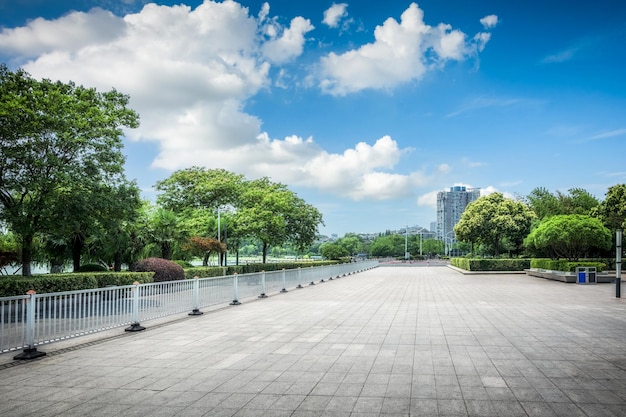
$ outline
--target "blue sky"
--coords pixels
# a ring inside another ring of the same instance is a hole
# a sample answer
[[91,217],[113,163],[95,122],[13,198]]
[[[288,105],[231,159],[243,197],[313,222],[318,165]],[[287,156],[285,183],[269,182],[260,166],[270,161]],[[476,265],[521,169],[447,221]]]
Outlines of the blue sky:
[[154,198],[153,184],[179,169],[197,165],[239,172],[252,179],[263,175],[286,184],[325,215],[321,233],[376,232],[416,225],[427,226],[436,219],[435,193],[458,184],[481,188],[484,193],[499,191],[511,197],[524,196],[538,186],[554,191],[582,187],[602,199],[609,186],[626,182],[626,1],[600,0],[590,3],[551,0],[512,2],[497,0],[448,0],[364,2],[228,1],[147,2],[135,0],[0,0],[0,60],[13,68],[22,67],[35,77],[63,80],[107,90],[114,88],[131,96],[131,106],[141,114],[141,128],[126,132],[127,177],[137,180],[146,198]]

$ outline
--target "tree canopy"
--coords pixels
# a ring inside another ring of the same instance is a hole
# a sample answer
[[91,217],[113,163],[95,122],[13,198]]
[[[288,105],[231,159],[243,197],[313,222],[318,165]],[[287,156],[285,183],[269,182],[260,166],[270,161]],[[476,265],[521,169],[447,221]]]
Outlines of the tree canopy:
[[461,241],[466,241],[474,244],[479,243],[490,247],[494,256],[498,256],[505,241],[511,244],[515,251],[519,249],[530,230],[531,223],[535,216],[532,210],[525,204],[505,197],[500,193],[493,193],[489,195],[481,197],[467,206],[454,230],[456,238]]
[[618,229],[625,230],[626,226],[626,184],[619,184],[609,187],[604,201],[599,205],[595,214],[599,217],[610,230],[614,231]]
[[572,261],[589,256],[593,250],[606,250],[611,248],[612,238],[610,231],[605,227],[599,219],[584,215],[574,215],[557,215],[546,218],[530,233],[526,240],[527,247],[536,251],[546,251],[552,258],[566,258]]
[[[227,206],[232,209],[228,216],[228,238],[237,249],[243,238],[252,238],[262,243],[263,262],[265,263],[269,247],[288,243],[293,245],[298,251],[302,251],[313,243],[317,235],[318,226],[322,223],[322,215],[317,209],[300,198],[283,184],[273,182],[267,177],[248,181],[241,175],[224,170],[214,170],[195,167],[175,172],[167,179],[157,183],[156,187],[161,193],[158,197],[158,202],[176,212],[185,213],[185,217],[195,218],[198,225],[198,213],[208,217],[208,213],[216,212],[221,206]],[[212,235],[206,236],[196,228],[197,237],[215,237]],[[197,212],[190,216],[191,211]],[[207,221],[206,225],[214,223]]]
[[113,185],[123,180],[122,127],[134,128],[138,126],[139,115],[127,107],[129,97],[114,90],[103,92],[70,83],[55,82],[45,79],[38,81],[21,69],[12,72],[4,65],[0,65],[0,172],[0,214],[10,230],[20,237],[22,268],[23,275],[30,275],[33,238],[46,230],[43,226],[51,224],[47,219],[53,210],[66,210],[62,207],[54,207],[50,204],[60,192],[77,188],[91,190],[106,184]]
[[583,214],[587,215],[600,204],[598,199],[582,188],[570,188],[566,194],[559,191],[554,194],[543,187],[536,187],[527,197],[529,204],[539,219],[543,219],[550,216],[568,214]]

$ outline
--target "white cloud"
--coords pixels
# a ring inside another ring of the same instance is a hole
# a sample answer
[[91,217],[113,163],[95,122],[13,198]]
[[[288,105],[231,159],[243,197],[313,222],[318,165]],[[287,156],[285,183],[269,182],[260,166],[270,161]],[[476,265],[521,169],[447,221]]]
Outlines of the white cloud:
[[15,28],[5,28],[0,33],[0,50],[6,53],[15,54],[26,57],[35,57],[41,54],[56,51],[74,52],[91,45],[99,45],[113,41],[118,37],[123,36],[125,25],[122,19],[105,10],[94,8],[89,13],[79,12],[74,12],[52,21],[39,18],[30,21],[27,26]]
[[328,26],[332,28],[338,27],[341,19],[347,16],[347,11],[348,4],[342,3],[337,4],[333,3],[331,7],[324,11],[324,17],[322,22]]
[[314,29],[314,27],[309,20],[301,17],[297,17],[292,20],[289,28],[285,29],[280,37],[276,37],[263,44],[262,50],[265,57],[274,63],[284,63],[302,54],[306,34]]
[[489,39],[489,36],[481,36],[468,42],[464,32],[442,23],[435,27],[424,24],[424,12],[413,2],[402,14],[399,22],[389,17],[381,26],[377,26],[374,33],[375,41],[341,54],[330,53],[320,60],[319,86],[324,92],[335,95],[344,95],[366,89],[390,89],[400,84],[421,79],[428,70],[438,68],[448,60],[463,60],[477,53]]
[[498,16],[493,14],[481,18],[480,21],[481,25],[482,24],[485,29],[490,29],[495,27],[498,23]]
[[419,206],[428,207],[435,209],[437,208],[437,195],[440,190],[435,190],[437,191],[432,191],[422,195],[418,197],[417,201],[417,205]]
[[626,135],[626,128],[621,128],[623,129],[618,129],[597,134],[589,138],[591,140],[596,140],[609,138]]
[[[22,67],[35,77],[74,82],[103,90],[116,89],[130,96],[130,106],[141,114],[141,127],[126,133],[130,140],[158,143],[158,152],[152,167],[174,170],[194,165],[228,169],[250,177],[267,176],[284,183],[317,188],[354,199],[383,199],[414,194],[416,187],[422,187],[449,169],[444,163],[431,172],[418,171],[404,174],[392,172],[409,149],[403,149],[389,136],[381,137],[371,145],[364,142],[338,153],[329,153],[311,139],[292,136],[281,139],[270,139],[270,135],[261,131],[262,121],[244,110],[247,101],[261,90],[271,86],[270,71],[277,63],[289,61],[301,54],[306,34],[314,28],[306,18],[295,17],[286,28],[269,15],[269,6],[265,3],[256,17],[250,15],[248,9],[233,1],[206,1],[195,9],[183,5],[173,6],[146,5],[140,12],[118,17],[97,8],[85,13],[73,12],[59,19],[33,21],[21,28],[0,30],[0,53],[7,54],[24,63]],[[407,40],[428,28],[421,23],[421,12],[415,5],[404,12],[402,25],[388,23],[377,29],[377,40],[387,43],[385,48],[372,47],[372,53],[384,57],[391,54],[408,56],[397,61],[405,67],[400,71],[410,75],[420,60],[412,57],[420,47]],[[451,38],[440,44],[443,54],[454,55],[456,50],[453,32],[445,29]],[[289,76],[278,67],[278,83]]]

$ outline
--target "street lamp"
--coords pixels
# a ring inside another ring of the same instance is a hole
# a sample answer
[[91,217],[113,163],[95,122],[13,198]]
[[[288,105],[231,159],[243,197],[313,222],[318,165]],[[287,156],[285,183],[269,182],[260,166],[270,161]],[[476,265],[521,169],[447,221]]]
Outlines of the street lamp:
[[[454,236],[450,237],[447,236],[451,234],[451,233],[454,234],[454,231],[449,231],[445,234],[444,238],[444,241],[446,245],[446,255],[450,256],[450,252],[452,248],[452,245],[454,241]],[[448,241],[449,239],[450,243],[448,245]]]
[[408,224],[405,229],[405,260],[407,260],[409,259],[408,246]]

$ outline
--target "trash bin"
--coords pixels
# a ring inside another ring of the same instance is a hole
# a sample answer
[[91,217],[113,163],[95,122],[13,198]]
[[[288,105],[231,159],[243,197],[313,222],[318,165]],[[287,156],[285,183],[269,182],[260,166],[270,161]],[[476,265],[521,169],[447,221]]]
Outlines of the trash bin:
[[597,274],[596,267],[576,267],[576,284],[597,284]]

